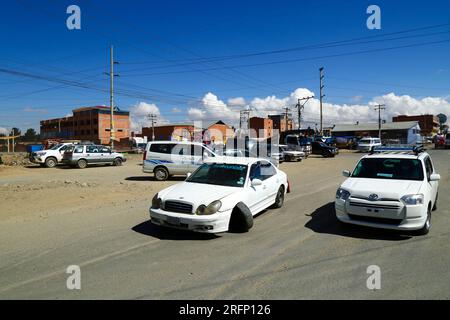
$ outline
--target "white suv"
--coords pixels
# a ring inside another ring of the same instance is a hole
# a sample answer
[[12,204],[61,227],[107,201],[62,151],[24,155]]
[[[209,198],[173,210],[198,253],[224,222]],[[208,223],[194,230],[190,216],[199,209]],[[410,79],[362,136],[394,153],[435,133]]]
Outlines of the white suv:
[[381,142],[382,141],[378,138],[366,137],[364,138],[362,138],[358,143],[358,150],[361,152],[369,152],[372,148],[373,147],[378,147],[382,145]]
[[439,175],[435,171],[429,154],[418,148],[397,148],[381,147],[375,148],[374,152],[361,158],[353,172],[343,171],[344,176],[348,177],[336,192],[335,207],[337,217],[341,222],[380,228],[399,230],[413,230],[420,234],[427,234],[431,226],[431,211],[436,209],[437,204]]
[[55,167],[57,164],[62,162],[63,157],[64,153],[70,147],[74,145],[71,143],[62,143],[58,144],[47,150],[43,150],[31,153],[29,159],[31,162],[36,163],[49,168]]

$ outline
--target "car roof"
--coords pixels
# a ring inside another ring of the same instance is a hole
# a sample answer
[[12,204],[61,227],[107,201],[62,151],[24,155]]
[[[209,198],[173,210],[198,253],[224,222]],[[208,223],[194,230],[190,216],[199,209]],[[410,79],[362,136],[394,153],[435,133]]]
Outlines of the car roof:
[[159,141],[150,141],[147,143],[151,144],[155,143],[156,144],[163,144],[161,143],[168,144],[191,144],[204,145],[204,144],[200,142],[186,141],[174,141],[166,140],[163,140]]
[[385,158],[406,159],[423,159],[428,155],[430,155],[426,152],[422,152],[417,155],[412,153],[406,153],[386,152],[382,152],[384,153],[379,153],[369,154],[362,157],[363,158]]
[[250,165],[258,161],[270,162],[268,159],[251,157],[241,157],[221,156],[218,156],[214,157],[210,157],[203,162],[208,163],[217,163],[235,164],[246,165]]

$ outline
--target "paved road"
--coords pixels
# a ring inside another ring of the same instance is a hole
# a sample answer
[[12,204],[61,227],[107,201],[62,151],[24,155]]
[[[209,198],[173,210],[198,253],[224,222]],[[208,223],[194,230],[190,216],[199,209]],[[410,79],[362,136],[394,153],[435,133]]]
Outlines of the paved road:
[[[228,233],[212,236],[160,229],[151,225],[147,220],[148,201],[100,206],[93,212],[80,211],[30,223],[4,222],[0,223],[0,298],[75,299],[115,298],[136,299],[324,299],[382,299],[450,298],[450,219],[449,204],[450,152],[443,150],[430,151],[438,171],[441,175],[439,209],[434,213],[432,230],[428,236],[416,237],[386,231],[339,225],[333,215],[332,204],[336,188],[343,179],[340,172],[353,167],[360,155],[342,152],[336,159],[311,158],[300,164],[288,163],[281,165],[288,173],[294,191],[288,195],[284,208],[276,210],[268,210],[256,218],[254,228],[247,234],[234,234]],[[81,269],[81,290],[66,290],[66,267],[70,265],[79,265]],[[381,289],[374,291],[366,289],[367,269],[368,265],[378,265],[381,269]]]

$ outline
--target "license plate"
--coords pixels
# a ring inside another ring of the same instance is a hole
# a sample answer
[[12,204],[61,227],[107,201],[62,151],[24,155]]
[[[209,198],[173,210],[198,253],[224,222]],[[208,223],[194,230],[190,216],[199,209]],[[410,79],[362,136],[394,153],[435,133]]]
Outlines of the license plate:
[[167,217],[167,221],[169,224],[176,225],[180,225],[180,218],[174,217],[169,217],[171,216]]

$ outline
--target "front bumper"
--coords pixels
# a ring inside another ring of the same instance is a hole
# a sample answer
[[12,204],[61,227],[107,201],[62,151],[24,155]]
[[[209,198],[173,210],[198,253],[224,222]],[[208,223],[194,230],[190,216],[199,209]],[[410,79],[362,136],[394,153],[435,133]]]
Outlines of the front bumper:
[[31,156],[29,158],[30,162],[34,163],[41,164],[45,163],[45,161],[41,156],[35,155],[30,155]]
[[426,211],[422,205],[406,206],[403,207],[401,213],[396,217],[384,217],[381,212],[378,218],[377,214],[362,214],[362,212],[354,212],[350,213],[348,209],[348,204],[345,200],[337,199],[335,201],[335,210],[337,219],[345,223],[377,228],[408,231],[419,230],[424,226],[427,219]]
[[207,216],[202,216],[191,214],[184,214],[166,211],[159,209],[154,209],[150,208],[149,211],[150,215],[150,219],[153,224],[177,229],[186,230],[204,233],[219,233],[228,231],[231,214],[232,210],[221,212]]

